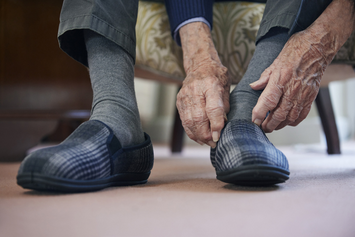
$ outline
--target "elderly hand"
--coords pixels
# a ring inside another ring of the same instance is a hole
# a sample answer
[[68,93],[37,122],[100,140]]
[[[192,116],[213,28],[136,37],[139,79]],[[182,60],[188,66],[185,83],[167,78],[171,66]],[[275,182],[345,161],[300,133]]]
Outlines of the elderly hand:
[[181,89],[178,94],[176,103],[184,129],[189,137],[200,144],[207,144],[212,147],[215,147],[226,119],[226,115],[229,111],[229,95],[231,82],[228,76],[227,68],[222,65],[219,58],[212,41],[209,27],[201,22],[186,24],[179,30],[184,56],[184,65],[186,76]]
[[[292,36],[286,44],[281,52],[270,67],[265,70],[258,81],[251,84],[252,89],[256,90],[260,90],[264,89],[256,105],[253,110],[252,121],[258,125],[266,132],[271,132],[276,129],[281,129],[287,125],[296,126],[307,116],[311,108],[312,103],[316,97],[319,89],[320,81],[325,70],[339,49],[345,42],[351,33],[354,27],[354,6],[347,0],[339,0],[332,2],[319,18],[307,29]],[[343,30],[346,21],[349,29]],[[270,114],[265,118],[270,110]]]
[[271,112],[262,124],[262,129],[266,132],[271,132],[275,129],[280,129],[288,125],[296,126],[307,116],[311,108],[312,103],[317,95],[319,89],[320,81],[327,64],[323,54],[310,42],[304,41],[306,32],[300,32],[291,37],[280,54],[275,60],[271,66],[264,71],[259,80],[251,84],[252,89],[257,90],[265,89],[264,90],[253,110],[252,121],[257,124],[260,125],[269,111]]

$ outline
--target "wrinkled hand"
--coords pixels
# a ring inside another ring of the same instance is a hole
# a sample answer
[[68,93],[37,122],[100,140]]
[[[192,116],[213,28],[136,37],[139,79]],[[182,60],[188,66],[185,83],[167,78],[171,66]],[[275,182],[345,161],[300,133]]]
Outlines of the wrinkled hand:
[[199,22],[195,22],[183,26],[179,31],[183,51],[184,61],[184,68],[187,75],[183,83],[183,86],[178,94],[176,103],[184,129],[190,138],[202,145],[206,144],[214,148],[220,136],[220,133],[224,126],[226,115],[229,111],[229,96],[231,80],[229,79],[227,68],[223,66],[219,58],[211,37],[210,29],[205,23]]
[[[252,121],[257,124],[262,126],[262,129],[266,132],[271,132],[282,128],[288,125],[295,126],[305,119],[311,108],[312,103],[315,99],[318,93],[321,79],[323,73],[335,54],[333,45],[327,41],[327,35],[324,36],[321,41],[314,40],[310,32],[304,31],[296,34],[291,37],[271,66],[264,71],[259,80],[251,84],[252,89],[257,90],[265,89],[264,90],[253,110]],[[264,121],[264,118],[270,110],[270,113]]]
[[[252,89],[257,90],[265,89],[264,90],[252,112],[252,121],[261,126],[265,132],[271,132],[276,129],[280,129],[287,125],[296,126],[306,117],[310,110],[312,103],[316,97],[319,89],[320,81],[324,71],[340,48],[355,29],[355,14],[354,1],[346,0],[333,0],[330,4],[317,20],[307,29],[292,36],[286,44],[281,52],[270,67],[265,70],[258,81],[251,84]],[[265,116],[270,110],[270,113],[265,120]]]
[[227,68],[222,65],[212,61],[206,60],[195,69],[188,72],[186,78],[183,83],[183,86],[178,94],[176,103],[184,129],[189,137],[200,144],[207,144],[212,147],[215,147],[220,135],[220,131],[223,129],[226,118],[226,115],[229,111],[229,99],[230,81],[228,75]]

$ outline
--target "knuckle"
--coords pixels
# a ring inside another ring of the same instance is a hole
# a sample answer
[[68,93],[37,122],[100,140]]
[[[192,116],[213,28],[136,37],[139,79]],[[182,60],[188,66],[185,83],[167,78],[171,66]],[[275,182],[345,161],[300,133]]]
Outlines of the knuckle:
[[272,118],[277,121],[282,121],[286,120],[287,114],[285,111],[279,109],[277,110],[272,114]]
[[199,125],[205,122],[206,120],[205,116],[201,113],[195,113],[192,117],[193,122],[197,124],[198,125]]
[[258,106],[255,106],[252,112],[252,114],[258,118],[263,118],[261,119],[265,118],[266,115],[268,111],[272,110],[259,104],[256,105]]
[[186,131],[186,128],[190,128],[193,127],[193,121],[190,119],[182,119],[182,125],[185,129]]
[[288,115],[287,120],[289,124],[294,122],[298,119],[299,115],[299,114],[292,113]]
[[210,115],[210,116],[214,116],[223,115],[224,111],[224,106],[222,101],[219,101],[215,104],[207,104],[206,107],[206,113]]
[[199,136],[203,142],[207,142],[211,140],[212,138],[210,134],[208,133],[203,133]]
[[271,68],[270,67],[266,69],[265,69],[261,75],[260,77],[262,77],[260,78],[264,77],[262,78],[270,76],[271,72]]
[[213,121],[213,124],[212,122],[211,126],[215,131],[215,129],[220,130],[224,127],[224,118],[222,117],[223,118]]
[[291,123],[292,123],[296,121],[299,117],[301,110],[302,110],[301,107],[297,106],[293,108],[289,114],[287,118],[290,124]]
[[261,117],[260,116],[262,112],[261,108],[257,107],[254,107],[252,111],[252,113],[256,115],[257,117]]
[[270,109],[275,108],[277,106],[278,100],[275,96],[271,95],[267,96],[265,96],[261,98],[261,99],[264,104],[264,106],[265,106]]

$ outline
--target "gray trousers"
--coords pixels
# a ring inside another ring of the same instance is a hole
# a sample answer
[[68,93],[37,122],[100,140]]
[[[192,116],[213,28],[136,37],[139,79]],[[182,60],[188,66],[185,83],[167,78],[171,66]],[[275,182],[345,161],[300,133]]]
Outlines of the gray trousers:
[[[138,0],[64,0],[60,17],[60,23],[58,33],[58,38],[61,49],[74,59],[88,67],[86,48],[83,35],[83,29],[89,29],[98,33],[116,43],[124,49],[135,59],[135,49],[136,45],[135,26],[137,17],[138,5]],[[290,35],[303,30],[313,23],[326,8],[332,0],[267,0],[263,18],[257,36],[257,43],[272,27],[283,27],[289,29]]]

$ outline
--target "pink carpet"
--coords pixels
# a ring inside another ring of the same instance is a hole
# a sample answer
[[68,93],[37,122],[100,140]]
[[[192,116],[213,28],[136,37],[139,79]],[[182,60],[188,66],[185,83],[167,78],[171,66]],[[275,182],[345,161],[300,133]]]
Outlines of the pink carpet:
[[215,179],[215,174],[209,160],[209,151],[207,147],[187,147],[182,155],[171,155],[165,147],[155,147],[156,161],[151,177],[146,185],[110,188],[99,192],[79,194],[54,194],[24,190],[16,185],[15,178],[19,163],[0,163],[0,237],[57,237],[72,236],[76,237],[153,236],[222,236],[239,236],[243,237],[254,236],[335,237],[355,237],[355,141],[343,147],[343,156],[327,156],[322,147],[313,146],[281,148],[289,159],[291,174],[290,180],[281,185],[264,188],[253,188],[241,187],[223,183]]

